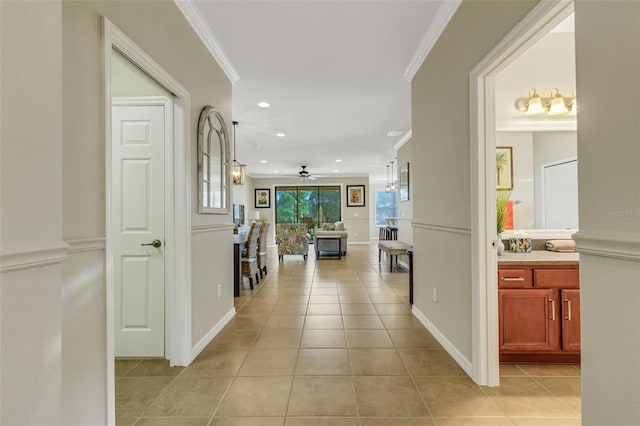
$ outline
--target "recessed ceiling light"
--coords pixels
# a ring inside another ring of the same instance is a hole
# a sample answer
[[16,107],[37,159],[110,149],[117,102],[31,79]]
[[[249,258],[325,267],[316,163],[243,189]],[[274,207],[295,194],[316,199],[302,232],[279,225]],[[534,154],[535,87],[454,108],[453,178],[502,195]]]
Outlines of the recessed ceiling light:
[[279,171],[278,170],[274,170],[273,173],[279,173]]
[[387,136],[392,137],[399,136],[405,133],[401,130],[392,130],[387,133]]
[[333,173],[337,173],[340,171],[336,170],[333,170]]
[[340,159],[336,159],[336,162],[341,162],[344,160]]
[[260,160],[260,163],[264,164],[267,163],[267,160]]
[[277,135],[275,136],[280,137],[284,137],[287,135],[284,133],[280,132],[275,134]]
[[258,103],[258,106],[262,108],[269,108],[270,106],[270,104],[268,102],[262,101]]

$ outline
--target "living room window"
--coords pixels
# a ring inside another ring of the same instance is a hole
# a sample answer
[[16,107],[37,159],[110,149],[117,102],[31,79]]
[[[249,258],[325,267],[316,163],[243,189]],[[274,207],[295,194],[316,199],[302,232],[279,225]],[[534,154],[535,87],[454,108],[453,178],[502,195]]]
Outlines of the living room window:
[[306,223],[311,228],[321,227],[323,223],[333,223],[341,220],[341,190],[340,186],[281,186],[275,188],[276,216],[276,223]]
[[385,226],[386,224],[385,218],[397,217],[397,205],[398,201],[397,192],[393,192],[377,191],[376,194],[375,214],[377,226]]

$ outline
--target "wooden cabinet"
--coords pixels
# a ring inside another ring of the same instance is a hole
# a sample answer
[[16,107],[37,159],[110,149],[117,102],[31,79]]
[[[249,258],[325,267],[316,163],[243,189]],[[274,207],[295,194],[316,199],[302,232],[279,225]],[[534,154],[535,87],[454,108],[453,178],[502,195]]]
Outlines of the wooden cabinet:
[[500,361],[505,362],[560,362],[573,363],[580,361],[580,328],[579,275],[577,266],[563,266],[519,265],[517,266],[500,266],[498,272]]

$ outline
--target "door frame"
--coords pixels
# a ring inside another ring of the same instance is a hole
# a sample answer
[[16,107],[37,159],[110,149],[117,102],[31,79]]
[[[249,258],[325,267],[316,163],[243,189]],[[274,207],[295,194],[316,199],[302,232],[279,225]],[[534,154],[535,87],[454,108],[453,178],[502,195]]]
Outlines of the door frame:
[[166,177],[165,218],[165,270],[165,357],[169,359],[171,365],[187,366],[191,359],[191,191],[186,189],[191,188],[190,95],[186,89],[108,19],[103,17],[104,102],[105,126],[105,150],[106,262],[105,266],[106,282],[107,382],[107,421],[111,426],[115,422],[114,318],[113,254],[110,235],[111,231],[111,210],[110,195],[112,186],[111,81],[111,60],[113,48],[117,50],[173,95],[173,132],[167,147],[172,152],[172,161],[165,170]]
[[472,262],[471,268],[472,286],[472,321],[473,379],[480,385],[499,386],[498,294],[497,283],[496,221],[495,166],[495,76],[559,23],[574,11],[573,0],[540,1],[526,17],[479,62],[470,73],[470,111],[471,137],[470,141],[471,163],[471,234]]

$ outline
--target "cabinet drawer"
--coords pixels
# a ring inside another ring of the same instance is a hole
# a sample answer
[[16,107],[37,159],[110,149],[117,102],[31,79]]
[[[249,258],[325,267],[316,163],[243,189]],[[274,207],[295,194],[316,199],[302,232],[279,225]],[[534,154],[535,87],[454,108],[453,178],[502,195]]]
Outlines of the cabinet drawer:
[[534,269],[533,273],[534,281],[534,286],[538,288],[579,288],[579,273],[578,269]]
[[526,268],[519,269],[498,269],[498,288],[528,288],[532,287],[531,270]]

